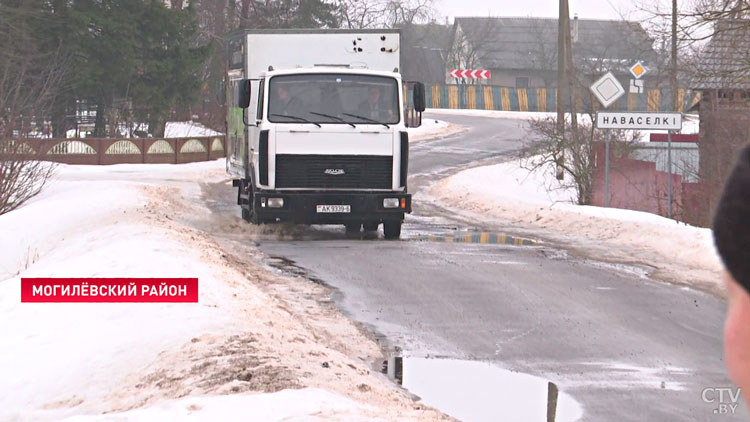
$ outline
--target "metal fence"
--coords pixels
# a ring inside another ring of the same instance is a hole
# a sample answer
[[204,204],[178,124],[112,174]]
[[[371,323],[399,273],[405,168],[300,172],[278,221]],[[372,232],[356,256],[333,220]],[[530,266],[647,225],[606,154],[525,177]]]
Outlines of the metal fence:
[[[683,182],[692,183],[697,183],[699,180],[699,147],[697,143],[685,142],[673,142],[671,146],[672,164],[672,173],[681,175]],[[663,142],[640,143],[630,154],[630,158],[644,161],[655,162],[657,171],[668,172],[668,160],[667,143]]]
[[69,164],[82,164],[101,165],[131,163],[142,163],[151,164],[166,163],[177,164],[212,160],[225,157],[225,136],[212,136],[210,137],[161,138],[127,138],[123,139],[77,138],[62,139],[58,138],[46,139],[22,139],[9,141],[17,145],[14,149],[18,153],[30,158]]

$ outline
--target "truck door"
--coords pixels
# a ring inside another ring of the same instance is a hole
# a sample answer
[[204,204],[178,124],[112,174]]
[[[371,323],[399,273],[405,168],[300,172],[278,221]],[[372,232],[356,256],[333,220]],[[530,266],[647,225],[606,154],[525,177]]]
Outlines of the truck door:
[[249,153],[247,157],[251,165],[248,169],[257,168],[258,158],[258,142],[263,112],[264,100],[263,102],[264,80],[255,80],[250,80],[250,88],[251,94],[250,99],[250,103],[247,110],[247,144],[249,148]]

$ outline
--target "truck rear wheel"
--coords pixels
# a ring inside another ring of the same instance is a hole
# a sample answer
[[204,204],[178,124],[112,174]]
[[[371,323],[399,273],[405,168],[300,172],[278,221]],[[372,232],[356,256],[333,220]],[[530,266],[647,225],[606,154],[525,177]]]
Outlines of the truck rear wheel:
[[397,221],[383,221],[383,229],[386,239],[391,240],[396,240],[400,238],[402,223],[401,219]]

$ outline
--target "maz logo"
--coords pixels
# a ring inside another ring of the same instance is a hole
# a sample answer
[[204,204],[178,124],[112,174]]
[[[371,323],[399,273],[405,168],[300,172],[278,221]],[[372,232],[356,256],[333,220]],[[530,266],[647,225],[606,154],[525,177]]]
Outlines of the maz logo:
[[343,169],[332,169],[328,168],[330,169],[325,169],[324,174],[333,175],[341,175],[345,174],[345,170]]

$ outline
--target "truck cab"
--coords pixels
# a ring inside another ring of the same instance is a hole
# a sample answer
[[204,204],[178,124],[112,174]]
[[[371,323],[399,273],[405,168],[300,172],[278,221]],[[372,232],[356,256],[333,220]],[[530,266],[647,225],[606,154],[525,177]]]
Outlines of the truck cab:
[[[398,72],[399,40],[397,31],[305,31],[279,32],[265,31],[245,32],[229,43],[227,136],[228,140],[227,170],[238,190],[237,200],[245,220],[257,224],[289,221],[300,224],[344,224],[349,232],[376,230],[382,222],[386,239],[398,239],[405,214],[411,212],[411,196],[407,190],[409,143],[405,116],[406,90]],[[415,82],[411,87],[413,106],[418,113],[424,110],[424,86]],[[282,47],[304,50],[304,54],[290,57]],[[232,64],[233,58],[243,64]]]

